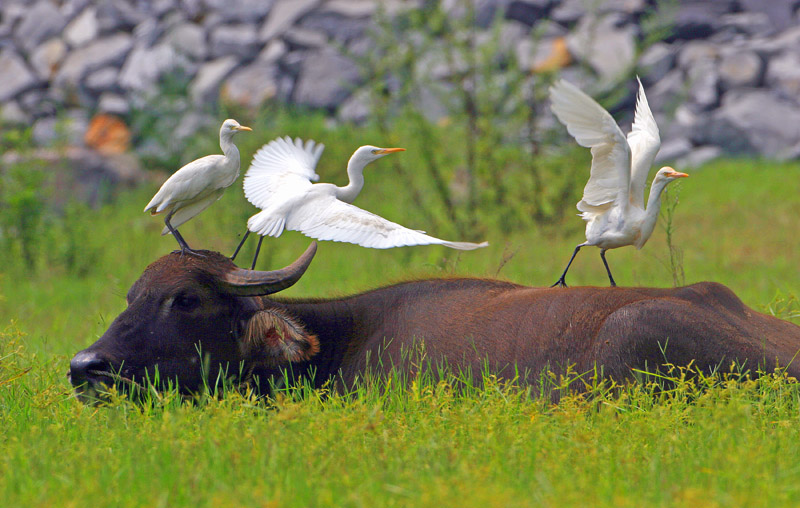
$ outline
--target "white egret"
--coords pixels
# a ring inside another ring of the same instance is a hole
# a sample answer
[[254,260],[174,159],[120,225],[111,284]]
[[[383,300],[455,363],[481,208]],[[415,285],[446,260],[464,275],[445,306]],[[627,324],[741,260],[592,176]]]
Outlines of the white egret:
[[240,248],[250,231],[265,236],[279,237],[285,229],[297,231],[315,239],[348,242],[367,247],[381,249],[403,246],[437,244],[456,249],[469,250],[487,246],[487,242],[480,243],[452,242],[429,236],[422,231],[412,230],[350,204],[359,195],[364,183],[363,170],[367,164],[386,155],[405,150],[401,148],[381,148],[373,146],[362,146],[353,153],[347,165],[348,183],[344,188],[328,183],[311,183],[318,178],[314,169],[325,146],[309,141],[304,144],[299,138],[293,141],[288,137],[276,139],[265,145],[256,153],[244,179],[244,192],[248,200],[263,211],[248,219],[248,231],[239,246]]
[[626,139],[613,117],[595,101],[569,82],[561,80],[550,88],[551,110],[580,145],[591,148],[592,160],[590,177],[584,189],[583,198],[576,206],[586,222],[586,241],[576,247],[562,275],[554,285],[566,286],[565,276],[580,247],[597,245],[612,287],[616,285],[605,257],[606,250],[631,245],[641,249],[653,232],[661,205],[660,195],[667,185],[675,179],[689,176],[670,167],[661,167],[652,182],[646,208],[643,198],[647,175],[661,144],[658,128],[647,101],[643,87],[640,80],[633,126]]
[[231,138],[240,131],[252,131],[250,127],[242,126],[234,119],[226,119],[220,129],[220,146],[224,155],[209,155],[193,161],[183,166],[167,179],[145,208],[145,212],[150,210],[152,215],[166,212],[164,229],[161,234],[173,233],[183,253],[191,250],[179,232],[177,228],[204,210],[223,195],[224,189],[230,186],[239,175],[240,163],[240,153]]

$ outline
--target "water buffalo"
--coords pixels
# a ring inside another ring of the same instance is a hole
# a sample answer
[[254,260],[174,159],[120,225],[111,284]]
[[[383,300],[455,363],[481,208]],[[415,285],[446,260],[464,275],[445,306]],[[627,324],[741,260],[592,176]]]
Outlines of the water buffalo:
[[532,288],[494,279],[445,278],[405,282],[338,299],[275,299],[264,296],[289,287],[301,277],[316,252],[314,242],[298,260],[284,269],[266,272],[240,269],[220,253],[201,251],[201,256],[170,253],[150,265],[127,293],[128,306],[93,345],[75,355],[70,364],[71,381],[81,396],[88,398],[100,384],[116,380],[136,381],[158,372],[161,379],[175,380],[185,392],[200,388],[204,374],[213,381],[222,368],[248,379],[275,376],[291,363],[294,374],[314,371],[314,383],[319,385],[333,377],[345,386],[366,370],[403,365],[404,353],[422,343],[428,359],[479,372],[487,368],[506,378],[520,372],[534,377],[544,368],[559,369],[571,364],[579,373],[602,365],[603,374],[620,380],[630,377],[632,368],[653,368],[668,362],[685,365],[693,360],[698,367],[707,370],[736,361],[748,368],[789,366],[789,374],[799,378],[800,368],[791,362],[800,348],[800,327],[749,309],[728,288],[716,283],[701,283],[679,288]]

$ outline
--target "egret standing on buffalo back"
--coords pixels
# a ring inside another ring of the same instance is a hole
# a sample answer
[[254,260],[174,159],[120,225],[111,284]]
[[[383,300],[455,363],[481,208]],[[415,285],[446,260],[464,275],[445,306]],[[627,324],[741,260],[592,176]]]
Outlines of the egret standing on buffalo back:
[[648,104],[643,87],[640,80],[633,126],[626,139],[613,117],[594,100],[569,82],[562,80],[550,88],[551,110],[580,145],[591,148],[592,160],[590,177],[584,189],[583,198],[576,206],[586,222],[586,241],[576,247],[563,273],[554,285],[566,286],[565,277],[570,266],[581,247],[593,245],[601,249],[600,253],[612,287],[616,285],[605,257],[606,250],[631,245],[641,249],[653,232],[661,205],[660,197],[667,184],[677,179],[689,176],[670,167],[662,167],[657,173],[652,183],[646,208],[643,199],[646,178],[661,144],[658,127]]
[[162,231],[162,235],[169,233],[173,234],[183,254],[192,251],[178,231],[177,228],[204,210],[221,197],[225,189],[231,185],[239,175],[240,163],[240,153],[231,138],[240,131],[251,131],[251,128],[239,124],[236,120],[226,118],[220,129],[220,146],[224,155],[209,155],[193,161],[180,168],[166,181],[144,209],[154,215],[165,212],[165,227]]

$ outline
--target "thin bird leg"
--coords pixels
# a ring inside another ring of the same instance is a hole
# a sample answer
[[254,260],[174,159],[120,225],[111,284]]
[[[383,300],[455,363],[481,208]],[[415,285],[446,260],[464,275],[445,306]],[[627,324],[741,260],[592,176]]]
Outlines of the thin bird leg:
[[601,257],[605,266],[610,282],[611,287],[616,287],[616,284],[611,273],[608,263],[607,263],[605,255],[606,249],[601,249],[600,254]]
[[550,287],[560,286],[563,287],[568,287],[565,281],[565,277],[567,273],[570,266],[578,252],[583,245],[584,244],[579,244],[575,249],[564,271],[561,275],[557,282]]
[[250,232],[249,229],[248,229],[240,242],[235,250],[235,251],[231,257],[230,256],[231,261],[235,260],[235,259],[243,245],[248,237]]
[[264,237],[265,236],[260,236],[255,253],[251,268],[251,270],[255,270],[256,261],[258,257],[260,250]]
[[202,255],[190,248],[177,229],[172,227],[170,220],[174,212],[169,212],[165,218],[165,224],[170,232],[174,236],[180,247],[181,255],[187,254],[187,252],[198,256],[203,257]]

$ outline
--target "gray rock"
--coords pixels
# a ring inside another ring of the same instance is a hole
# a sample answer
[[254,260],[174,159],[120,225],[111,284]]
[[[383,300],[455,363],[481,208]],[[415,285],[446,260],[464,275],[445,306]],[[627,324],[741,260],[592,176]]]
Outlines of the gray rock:
[[104,113],[108,113],[123,116],[128,114],[131,109],[130,105],[124,96],[110,92],[103,92],[98,103],[98,111]]
[[796,48],[792,51],[787,51],[770,59],[769,62],[765,80],[768,87],[779,92],[788,98],[793,98],[796,102],[800,96],[800,48]]
[[299,26],[305,29],[317,31],[325,34],[328,38],[343,44],[356,39],[363,38],[369,25],[369,19],[351,18],[344,17],[338,14],[313,11],[307,14],[299,23]]
[[133,46],[132,37],[126,33],[117,33],[117,34],[97,40],[83,47],[73,51],[68,55],[54,79],[55,86],[76,87],[84,77],[91,72],[106,66],[121,64]]
[[320,3],[320,0],[277,0],[270,12],[259,34],[261,41],[268,41],[281,35],[300,18],[308,13]]
[[25,112],[17,101],[8,101],[0,105],[0,124],[6,125],[8,124],[29,126],[32,121],[32,116]]
[[160,78],[167,73],[188,68],[187,62],[183,61],[170,45],[161,44],[153,47],[135,47],[128,56],[119,74],[119,84],[123,89],[141,91],[156,91],[156,86]]
[[319,10],[324,13],[331,13],[350,18],[367,18],[372,16],[378,12],[378,4],[372,0],[329,0],[320,6]]
[[25,15],[28,9],[23,5],[9,2],[0,3],[0,40],[6,39],[10,40],[13,34],[14,28]]
[[505,15],[506,19],[515,20],[525,24],[530,27],[539,22],[546,19],[550,9],[554,2],[551,0],[512,0],[509,4],[506,10]]
[[270,12],[274,4],[274,0],[204,0],[207,10],[213,12],[220,14],[222,23],[244,23],[261,22]]
[[683,69],[688,69],[700,63],[711,62],[715,61],[721,53],[715,44],[705,41],[692,41],[687,43],[683,46],[678,54],[677,61],[677,65]]
[[319,48],[326,45],[328,40],[325,34],[320,31],[297,27],[293,27],[284,32],[283,40],[291,49],[302,49]]
[[654,83],[659,81],[673,68],[676,59],[675,50],[672,46],[662,42],[657,42],[646,49],[639,58],[638,64],[642,79],[647,83]]
[[107,33],[120,30],[128,31],[132,31],[135,27],[146,19],[146,13],[143,11],[139,11],[127,0],[104,0],[96,5],[97,17],[100,33]]
[[15,32],[15,37],[19,41],[21,48],[27,51],[31,51],[42,42],[52,37],[59,35],[66,25],[67,20],[56,6],[49,0],[40,0],[31,7],[26,9],[24,16],[17,26]]
[[161,37],[164,31],[164,27],[154,18],[147,18],[137,25],[133,30],[133,35],[135,44],[141,46],[151,46]]
[[688,85],[688,96],[689,100],[703,110],[708,110],[718,105],[719,101],[719,84],[720,80],[718,67],[714,62],[708,61],[698,63],[690,68],[687,73],[686,78]]
[[210,37],[210,53],[212,58],[216,58],[228,55],[233,55],[241,59],[248,60],[255,58],[261,48],[261,46],[256,29],[253,25],[247,24],[238,24],[236,25],[222,25],[212,30]]
[[752,51],[742,50],[744,51],[735,51],[723,56],[718,67],[721,88],[724,91],[734,88],[747,87],[756,87],[760,85],[764,72],[764,62],[758,54]]
[[727,33],[733,36],[737,35],[754,36],[758,35],[763,36],[771,34],[775,31],[775,26],[770,22],[769,18],[765,13],[759,12],[739,12],[741,13],[727,14],[721,17],[719,28],[716,37],[720,33]]
[[206,63],[201,66],[196,76],[189,86],[189,94],[195,104],[211,103],[217,101],[220,86],[224,79],[235,69],[238,64],[238,59],[233,56],[226,56]]
[[100,69],[89,74],[84,81],[84,86],[89,92],[97,94],[106,91],[111,90],[116,88],[119,74],[119,68],[110,66]]
[[286,54],[288,50],[286,43],[279,39],[274,39],[265,45],[265,46],[259,54],[257,60],[264,63],[269,63],[276,62]]
[[369,117],[371,113],[370,104],[370,94],[368,90],[361,88],[354,93],[340,105],[337,114],[337,118],[341,121],[351,123],[360,124],[366,121]]
[[671,35],[667,38],[667,42],[672,42],[681,39],[702,39],[710,36],[718,27],[723,15],[733,12],[735,5],[735,0],[716,0],[712,2],[705,0],[682,0],[678,5],[678,10],[676,14]]
[[779,98],[765,90],[754,89],[728,92],[723,98],[722,105],[713,115],[711,123],[704,133],[709,144],[719,145],[728,154],[740,154],[761,155],[767,157],[775,157],[792,148],[800,137],[800,107],[793,103]]
[[23,59],[12,49],[6,48],[0,50],[0,76],[4,76],[0,81],[0,102],[11,99],[23,92],[39,85],[42,81],[33,74],[27,67]]
[[350,95],[361,80],[359,70],[355,63],[333,50],[327,49],[320,52],[310,54],[303,63],[294,93],[294,99],[296,103],[313,107],[333,109]]
[[631,25],[617,26],[623,21],[618,14],[608,14],[599,18],[589,15],[582,18],[575,29],[567,38],[568,49],[578,59],[587,63],[601,78],[606,83],[612,83],[623,77],[624,73],[631,69],[635,62],[635,30]]
[[172,27],[164,36],[163,42],[170,45],[178,52],[185,55],[193,60],[198,61],[205,59],[207,55],[208,51],[206,40],[206,35],[203,29],[197,24],[185,22]]
[[794,25],[796,23],[795,16],[795,11],[797,7],[797,0],[739,0],[740,6],[743,10],[763,14],[765,14],[776,31],[782,30]]
[[649,87],[646,91],[648,102],[653,111],[660,111],[667,112],[674,111],[678,104],[685,102],[687,97],[687,88],[683,73],[680,69],[673,69],[662,78]]
[[45,117],[35,121],[32,128],[32,139],[37,146],[52,146],[60,138],[56,129],[56,118],[52,116]]
[[67,54],[67,46],[60,38],[52,38],[47,41],[36,48],[30,55],[28,63],[32,66],[38,77],[44,80],[50,80],[55,74],[60,64]]
[[237,70],[222,84],[220,95],[226,100],[254,110],[268,100],[277,96],[278,88],[277,76],[278,72],[277,66],[265,64],[264,62],[259,61],[249,66]]
[[694,149],[686,155],[680,158],[675,165],[682,169],[698,168],[713,160],[723,156],[723,149],[717,146],[711,145],[706,145]]
[[563,0],[550,11],[550,18],[554,21],[563,25],[571,25],[575,23],[585,16],[589,11],[587,8],[587,3],[583,0]]
[[59,97],[51,91],[47,92],[42,89],[33,89],[18,95],[18,101],[21,107],[36,118],[48,116],[55,116],[61,108],[59,102],[63,103],[63,97]]
[[692,143],[686,137],[677,137],[668,139],[663,142],[659,151],[656,156],[654,163],[655,165],[659,165],[669,161],[675,161],[689,153],[693,147]]
[[79,15],[68,24],[65,29],[63,35],[64,40],[72,47],[80,47],[96,38],[99,32],[99,24],[96,10],[92,7],[88,7],[82,11]]

